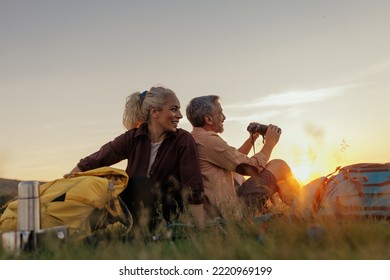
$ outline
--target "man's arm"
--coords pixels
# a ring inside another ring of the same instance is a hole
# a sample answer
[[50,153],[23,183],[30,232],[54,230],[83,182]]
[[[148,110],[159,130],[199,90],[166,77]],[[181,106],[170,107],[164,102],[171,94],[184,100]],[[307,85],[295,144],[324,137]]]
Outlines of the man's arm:
[[243,144],[239,149],[238,147],[238,151],[246,155],[248,155],[248,154],[252,148],[255,142],[259,136],[261,134],[257,133],[252,133],[254,134],[250,134],[249,137]]
[[[264,162],[264,166],[268,162],[271,156],[273,149],[278,142],[281,134],[281,129],[274,125],[269,125],[266,133],[264,139],[265,139],[264,144],[261,150],[253,156]],[[240,163],[236,168],[236,172],[243,175],[252,176],[258,174],[258,170],[255,166],[244,163]],[[244,144],[239,150],[239,151],[243,153],[240,149],[248,149],[248,142],[250,142],[249,138]],[[260,136],[257,134],[257,138]]]
[[264,144],[262,148],[259,153],[262,153],[267,159],[267,163],[268,161],[274,148],[278,142],[280,138],[281,133],[281,129],[278,127],[274,125],[269,125],[266,133],[264,139]]

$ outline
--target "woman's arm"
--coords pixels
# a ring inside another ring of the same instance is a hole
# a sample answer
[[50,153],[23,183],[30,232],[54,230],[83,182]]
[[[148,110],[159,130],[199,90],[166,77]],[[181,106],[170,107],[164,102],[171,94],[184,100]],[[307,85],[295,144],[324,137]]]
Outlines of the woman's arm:
[[117,163],[126,158],[129,151],[130,144],[132,140],[129,135],[129,131],[128,131],[102,146],[99,150],[84,158],[80,160],[76,167],[74,167],[70,173],[64,175],[65,178],[69,177],[76,172],[86,171],[97,168],[105,166],[110,166]]

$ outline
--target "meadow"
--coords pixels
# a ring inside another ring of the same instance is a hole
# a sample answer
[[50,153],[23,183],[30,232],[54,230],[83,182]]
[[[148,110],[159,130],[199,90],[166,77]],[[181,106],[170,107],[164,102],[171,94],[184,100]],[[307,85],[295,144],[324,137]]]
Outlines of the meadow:
[[131,238],[123,235],[123,230],[120,225],[115,224],[103,230],[96,231],[93,235],[86,239],[80,240],[60,240],[49,236],[41,241],[41,246],[34,250],[26,250],[18,254],[10,253],[0,249],[0,259],[35,260],[123,260],[127,259],[140,260],[284,260],[386,260],[390,258],[390,226],[388,221],[372,218],[342,219],[318,217],[312,221],[292,219],[287,214],[279,213],[275,214],[271,213],[263,216],[255,222],[241,223],[217,223],[209,226],[203,230],[198,230],[183,224],[163,229],[157,238],[141,234],[135,234]]

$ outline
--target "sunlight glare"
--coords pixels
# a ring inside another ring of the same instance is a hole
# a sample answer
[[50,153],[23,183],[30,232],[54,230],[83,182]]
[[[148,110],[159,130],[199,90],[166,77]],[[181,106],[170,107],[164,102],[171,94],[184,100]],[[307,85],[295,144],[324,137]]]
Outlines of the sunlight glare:
[[[307,154],[302,154],[291,161],[291,169],[298,182],[303,186],[307,184],[313,180],[319,177],[326,176],[335,170],[338,165],[330,155],[329,156],[330,152],[323,151],[319,152],[315,151],[311,148],[309,148]],[[322,155],[317,155],[320,153]]]

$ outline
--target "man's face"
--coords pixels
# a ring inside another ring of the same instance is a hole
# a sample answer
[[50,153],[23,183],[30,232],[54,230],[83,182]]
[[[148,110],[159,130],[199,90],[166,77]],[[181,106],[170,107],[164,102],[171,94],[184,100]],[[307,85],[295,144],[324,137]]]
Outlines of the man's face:
[[224,114],[220,103],[217,100],[214,114],[211,116],[212,120],[212,127],[214,132],[218,133],[222,133],[224,129],[223,124],[223,123],[226,118]]

